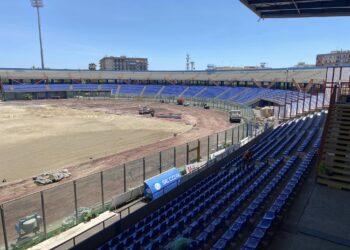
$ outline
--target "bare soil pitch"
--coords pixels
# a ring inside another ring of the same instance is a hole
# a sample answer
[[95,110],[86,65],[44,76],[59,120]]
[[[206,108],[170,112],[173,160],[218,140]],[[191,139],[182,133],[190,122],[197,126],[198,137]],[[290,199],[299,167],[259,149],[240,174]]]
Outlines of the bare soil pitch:
[[[0,185],[0,202],[17,198],[24,195],[46,189],[67,181],[83,177],[96,172],[148,155],[212,134],[230,127],[227,113],[219,111],[173,105],[154,102],[95,100],[47,100],[43,101],[0,103],[0,122],[2,126],[0,133],[0,178],[6,178],[12,182]],[[48,170],[68,168],[73,176],[62,182],[46,186],[38,186],[34,184],[30,177]],[[153,107],[157,113],[182,113],[182,119],[164,119],[138,115],[138,106],[146,104]]]

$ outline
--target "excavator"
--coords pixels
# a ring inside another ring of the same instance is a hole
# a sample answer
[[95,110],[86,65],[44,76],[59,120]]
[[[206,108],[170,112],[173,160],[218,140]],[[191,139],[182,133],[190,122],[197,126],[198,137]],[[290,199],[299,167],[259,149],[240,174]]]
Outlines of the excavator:
[[142,115],[150,114],[153,118],[155,113],[155,112],[153,108],[146,106],[142,106],[144,107],[139,107],[139,114]]

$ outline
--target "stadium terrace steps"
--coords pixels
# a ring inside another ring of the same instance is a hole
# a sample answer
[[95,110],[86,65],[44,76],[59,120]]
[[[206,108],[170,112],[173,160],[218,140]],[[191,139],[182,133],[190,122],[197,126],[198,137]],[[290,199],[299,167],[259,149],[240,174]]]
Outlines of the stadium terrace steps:
[[202,91],[205,91],[203,90],[207,87],[201,86],[189,86],[187,91],[182,95],[185,97],[194,97]]
[[142,85],[134,85],[127,84],[123,85],[120,85],[119,95],[128,95],[139,96],[143,90],[144,88],[144,86]]
[[214,98],[224,92],[228,87],[211,86],[209,87],[207,87],[207,89],[195,97],[204,98]]
[[224,99],[219,97],[221,97],[232,90],[230,88],[229,89],[228,87],[227,89],[223,91],[223,92],[213,98],[216,99],[220,99],[218,98],[222,99]]
[[186,87],[183,91],[183,92],[179,94],[179,97],[183,96],[189,89],[189,87]]
[[145,85],[142,90],[140,94],[140,96],[143,96],[145,91],[147,87],[146,85]]
[[116,92],[115,90],[115,95],[119,95],[121,87],[121,85],[117,85]]
[[198,97],[199,96],[209,88],[207,87],[205,87],[198,92],[198,93],[193,96],[194,97]]
[[[230,161],[217,172],[194,184],[192,188],[174,198],[166,204],[147,215],[137,223],[122,231],[99,248],[100,250],[109,249],[141,249],[170,249],[173,242],[181,237],[191,239],[191,249],[246,249],[256,249],[265,244],[271,237],[273,231],[295,193],[296,188],[300,184],[308,169],[313,162],[320,134],[321,126],[326,115],[322,112],[293,120],[282,124],[264,135],[257,143],[250,146],[253,155],[254,163],[242,169],[242,153]],[[283,154],[289,148],[288,155]],[[289,142],[281,148],[285,141]]]
[[319,108],[322,104],[323,100],[321,96],[317,97],[313,96],[310,104],[310,95],[305,93],[305,105],[296,105],[296,99],[301,98],[301,94],[293,91],[283,90],[276,90],[261,88],[235,87],[221,86],[197,86],[175,85],[152,85],[130,84],[115,84],[81,83],[76,83],[74,84],[16,84],[12,85],[4,84],[4,93],[26,93],[60,91],[80,91],[84,92],[91,91],[107,91],[116,95],[141,96],[169,96],[176,97],[181,96],[199,98],[213,98],[219,100],[228,100],[239,104],[248,105],[254,104],[262,100],[270,102],[274,102],[280,105],[285,104],[285,98],[287,103],[294,101],[292,109],[294,113],[297,108],[297,114],[303,113],[303,111],[314,110],[316,109],[316,98],[317,100]]
[[145,96],[157,96],[163,86],[161,85],[146,85],[146,88],[143,94]]
[[158,92],[157,92],[155,96],[160,96],[162,92],[166,86],[161,86],[161,87]]
[[329,114],[329,128],[325,136],[325,142],[320,169],[319,168],[318,183],[331,187],[350,190],[350,133],[349,135],[350,127],[350,103],[336,103],[333,110]]
[[184,92],[187,87],[188,86],[178,85],[165,85],[160,94],[158,95],[163,96],[170,96],[175,97],[179,96],[182,92]]

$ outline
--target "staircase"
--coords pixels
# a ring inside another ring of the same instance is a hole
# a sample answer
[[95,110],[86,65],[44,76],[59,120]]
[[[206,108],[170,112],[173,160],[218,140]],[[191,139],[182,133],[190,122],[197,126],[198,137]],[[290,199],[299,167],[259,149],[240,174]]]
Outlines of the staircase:
[[158,97],[156,96],[160,96],[165,87],[166,86],[162,86],[155,96]]
[[142,97],[147,87],[147,85],[145,85],[140,94],[141,98]]
[[186,87],[183,92],[178,96],[181,97],[188,91],[189,87]]
[[328,119],[323,136],[323,150],[321,153],[321,159],[319,169],[318,183],[334,188],[350,190],[350,101],[348,96],[340,96],[339,100],[335,104],[330,106],[327,119]]

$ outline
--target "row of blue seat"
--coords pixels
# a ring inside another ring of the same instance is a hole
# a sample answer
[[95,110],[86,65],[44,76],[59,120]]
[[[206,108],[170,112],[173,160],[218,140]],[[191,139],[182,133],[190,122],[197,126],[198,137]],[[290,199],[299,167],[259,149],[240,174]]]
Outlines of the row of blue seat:
[[[250,219],[266,200],[268,196],[275,188],[280,182],[293,165],[297,159],[297,157],[293,155],[287,162],[279,171],[270,182],[266,185],[264,189],[259,192],[257,196],[249,205],[239,216],[218,241],[214,245],[213,249],[217,250],[226,249],[229,245],[243,229],[248,220]],[[271,167],[256,181],[258,182],[263,180],[267,178],[272,174],[273,168]]]
[[[225,191],[230,187],[250,169],[246,169],[246,170],[236,175],[238,168],[227,175],[222,179],[218,183],[216,179],[212,179],[199,189],[198,192],[202,192],[202,189],[206,189],[209,184],[212,187],[195,199],[192,203],[198,206],[194,211],[189,211],[185,217],[182,211],[179,211],[178,215],[182,215],[182,219],[178,222],[173,225],[172,229],[168,230],[157,238],[151,245],[154,247],[162,243],[169,238],[172,232],[173,231],[184,224],[186,222],[195,215],[200,212],[201,208],[207,207],[220,193]],[[132,238],[126,236],[126,231],[118,237],[110,241],[108,245],[103,246],[103,249],[108,249],[106,248],[114,244],[116,239],[121,243],[115,247],[119,248],[121,244],[124,248],[133,241],[135,242],[129,247],[133,248],[138,246],[140,242],[145,243],[144,239],[142,238],[137,241],[137,237],[141,235],[146,233],[146,237],[148,238],[152,236],[151,238],[155,236],[155,232],[158,233],[165,229],[165,224],[160,226],[162,228],[155,227],[155,229],[150,232],[148,231],[150,227],[148,226],[146,230],[142,227],[141,232],[137,231],[132,236]],[[241,188],[243,184],[250,180],[252,177],[262,169],[258,168],[251,173],[244,179],[229,193],[227,198],[231,197]],[[202,204],[197,204],[197,202],[202,200],[205,195],[215,189],[219,189],[215,193],[204,200]],[[232,175],[236,176],[233,178],[220,188],[216,188],[224,181]],[[172,223],[179,218],[171,216],[168,223]],[[121,241],[122,238],[127,238],[125,241]],[[215,185],[211,184],[215,181]]]
[[276,200],[271,206],[261,219],[249,237],[244,244],[242,250],[253,250],[258,249],[268,231],[269,231],[277,217],[281,212],[283,208],[287,202],[290,198],[305,172],[310,166],[310,164],[313,160],[315,156],[315,151],[312,151],[307,154],[305,158],[302,162],[298,167],[296,171],[285,187],[280,193]]
[[[228,227],[227,222],[232,220],[232,216],[236,216],[239,208],[249,200],[271,176],[273,172],[282,163],[283,158],[277,159],[269,166],[267,162],[255,163],[256,167],[252,165],[245,169],[239,168],[242,154],[236,158],[225,164],[219,173],[211,175],[195,185],[190,189],[147,216],[137,223],[124,230],[100,247],[100,249],[139,249],[142,245],[142,249],[157,249],[166,245],[170,247],[172,240],[181,236],[195,239],[192,243],[193,248],[199,248],[211,239],[218,228]],[[266,156],[270,156],[272,149],[281,143],[282,139],[276,140],[276,135],[284,133],[284,138],[291,138],[291,142],[299,140],[295,145],[297,147],[301,140],[294,136],[297,131],[308,131],[312,128],[313,124],[317,124],[319,117],[302,119],[297,119],[277,127],[271,132],[263,136],[258,144],[251,146],[251,150],[257,155],[267,151]],[[270,193],[279,183],[293,165],[297,157],[293,155],[267,185],[236,219],[236,223],[244,224],[246,220],[256,212],[260,206],[268,197]],[[231,241],[223,236],[216,242],[215,247],[219,249],[225,248]],[[255,179],[253,183],[249,182]]]
[[292,150],[294,150],[297,144],[301,141],[305,134],[305,131],[300,131],[296,137],[287,147],[283,153],[284,156],[288,156]]
[[[138,239],[140,235],[146,234],[150,233],[153,234],[157,231],[164,230],[168,224],[166,222],[159,225],[159,228],[153,227],[151,232],[151,225],[154,226],[155,223],[158,223],[173,213],[174,209],[178,209],[181,207],[183,212],[186,212],[190,207],[192,208],[193,204],[189,204],[190,201],[196,197],[200,200],[204,200],[205,194],[211,192],[226,180],[230,178],[234,175],[236,175],[236,171],[229,173],[221,172],[215,176],[214,174],[209,176],[204,180],[196,184],[193,189],[189,190],[173,200],[163,206],[155,211],[140,222],[128,228],[102,246],[101,249],[108,249],[111,247],[118,247],[115,249],[121,249],[129,246],[133,242]],[[171,218],[169,222],[174,220]],[[179,214],[182,214],[181,210]]]
[[76,83],[72,84],[64,84],[17,84],[11,85],[5,84],[4,87],[5,92],[17,92],[54,91],[66,91],[70,90],[81,91],[111,91],[116,94],[116,89],[120,86],[119,94],[124,95],[128,95],[139,96],[142,92],[144,96],[153,96],[159,93],[160,96],[178,96],[182,94],[186,97],[191,97],[195,96],[199,98],[218,98],[218,99],[231,101],[243,104],[248,104],[259,101],[260,99],[264,99],[275,101],[282,104],[285,100],[281,96],[287,95],[287,103],[295,99],[295,95],[299,95],[299,93],[286,90],[277,90],[261,88],[236,87],[218,86],[196,86],[174,85],[154,85],[132,84],[110,84],[88,83],[80,84]]
[[304,152],[304,151],[308,146],[315,136],[318,131],[318,129],[316,128],[312,128],[309,132],[306,137],[303,141],[302,143],[297,150],[297,152]]
[[[181,219],[170,227],[170,228],[160,235],[151,243],[145,249],[154,249],[155,246],[160,245],[174,237],[176,232],[180,230],[184,237],[190,237],[197,230],[201,230],[205,222],[232,198],[236,194],[241,190],[243,186],[253,178],[257,173],[261,171],[262,167],[254,170],[252,166],[249,168],[244,170],[236,175],[233,179],[229,181],[219,188],[215,186],[216,191],[203,201],[201,203],[197,203],[202,200],[197,198],[193,200],[194,205],[193,209],[182,215]],[[245,178],[241,179],[243,175],[248,173],[250,170],[250,172]],[[192,220],[201,213],[201,216],[194,221]],[[220,196],[225,192],[227,192],[225,196],[220,199]],[[184,231],[183,229],[186,224],[189,225]],[[204,197],[206,194],[204,192]],[[211,193],[210,191],[207,193]]]

